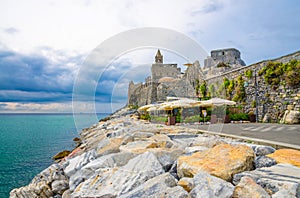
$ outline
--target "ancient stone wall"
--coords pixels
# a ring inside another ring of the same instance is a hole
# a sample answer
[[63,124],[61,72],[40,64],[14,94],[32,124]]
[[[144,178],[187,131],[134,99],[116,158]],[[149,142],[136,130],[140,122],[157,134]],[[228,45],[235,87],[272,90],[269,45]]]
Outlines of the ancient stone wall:
[[[288,107],[291,108],[298,111],[300,110],[300,87],[295,88],[285,87],[281,85],[278,89],[274,90],[271,86],[266,83],[263,76],[257,75],[258,108],[259,120],[262,120],[265,114],[269,113],[273,122],[277,122],[283,115],[284,112]],[[232,71],[228,72],[212,77],[206,79],[208,86],[212,84],[216,85],[220,85],[223,83],[223,79],[226,78],[230,80],[233,79],[237,79],[240,74],[245,82],[246,100],[244,103],[244,109],[246,112],[253,111],[255,114],[255,109],[254,105],[255,101],[255,70],[257,72],[265,66],[266,66],[269,61],[279,62],[286,63],[293,59],[300,60],[300,50],[298,52],[291,54],[278,58],[271,60],[262,61],[258,63],[236,69]],[[252,70],[252,75],[249,79],[245,74],[247,70]]]
[[151,70],[152,74],[152,81],[154,82],[158,82],[158,80],[164,77],[167,77],[178,78],[181,73],[181,72],[180,68],[177,68],[177,64],[152,64]]

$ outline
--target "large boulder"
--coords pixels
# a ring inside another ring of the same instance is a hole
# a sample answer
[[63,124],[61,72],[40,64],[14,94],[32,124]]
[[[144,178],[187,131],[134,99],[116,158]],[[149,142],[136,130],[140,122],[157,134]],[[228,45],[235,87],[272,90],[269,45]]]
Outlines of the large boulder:
[[191,198],[206,197],[225,198],[231,198],[234,190],[234,186],[232,184],[221,179],[213,176],[205,172],[201,172],[196,175],[193,177],[195,187],[191,190],[190,195]]
[[271,115],[268,113],[266,113],[263,118],[262,122],[265,123],[269,123],[271,120]]
[[80,169],[91,161],[95,159],[96,157],[96,152],[95,150],[91,150],[89,151],[84,153],[80,155],[70,159],[66,159],[68,160],[64,163],[65,168],[64,169],[65,174],[69,177],[73,175],[76,171],[80,170]]
[[286,110],[284,115],[280,122],[282,123],[289,124],[299,124],[300,122],[300,112],[298,111],[290,110]]
[[270,167],[274,165],[276,165],[276,161],[273,159],[266,156],[259,156],[255,158],[255,168]]
[[70,186],[70,190],[73,191],[80,183],[84,181],[90,177],[99,169],[111,168],[118,167],[126,165],[128,161],[134,157],[136,156],[132,153],[128,153],[122,152],[120,153],[114,153],[100,157],[96,159],[91,161],[80,169],[70,176],[69,182]]
[[144,141],[139,141],[129,142],[125,145],[120,146],[120,150],[124,152],[141,153],[143,153],[147,151],[147,149],[152,148],[158,148],[158,144],[155,141],[151,140],[148,140]]
[[195,153],[190,156],[179,156],[177,163],[177,171],[179,177],[192,177],[201,171],[205,171],[213,175],[223,179],[230,182],[234,174],[245,171],[253,169],[253,163],[255,156],[252,148],[244,145],[239,145],[221,144],[202,152]]
[[77,186],[72,195],[72,197],[113,197],[120,196],[129,192],[133,190],[138,186],[143,184],[150,179],[164,173],[164,171],[160,163],[154,154],[150,152],[146,152],[137,156],[129,161],[126,165],[118,168],[98,169],[91,177]]
[[233,197],[240,198],[238,197],[247,198],[254,198],[252,197],[261,198],[269,198],[270,196],[267,192],[250,177],[246,176],[245,176],[243,177],[242,177],[239,183],[235,188],[234,190]]
[[121,143],[122,145],[123,138],[112,138],[108,139],[108,138],[101,141],[100,141],[97,147],[97,157],[113,153],[116,153],[120,151],[119,147],[120,147]]
[[286,163],[294,165],[300,167],[300,152],[299,150],[289,149],[278,149],[280,150],[276,150],[274,153],[267,155],[267,156],[276,160],[277,163]]
[[153,178],[142,184],[130,192],[127,193],[119,197],[122,198],[128,198],[137,197],[141,198],[156,197],[175,197],[186,198],[188,197],[188,193],[181,187],[179,186],[175,186],[177,185],[177,181],[170,173],[167,173],[160,175]]
[[55,195],[62,195],[62,194],[68,187],[67,177],[66,177],[62,167],[60,164],[54,164],[44,170],[36,176],[33,179],[29,185],[16,189],[12,190],[10,193],[10,197],[14,198],[21,197],[31,197],[35,198],[42,197],[51,197]]
[[237,186],[243,177],[247,176],[251,178],[258,184],[263,187],[265,191],[273,197],[300,197],[300,168],[289,164],[278,164],[271,167],[266,167],[257,169],[252,171],[248,171],[244,172],[234,175],[233,182]]

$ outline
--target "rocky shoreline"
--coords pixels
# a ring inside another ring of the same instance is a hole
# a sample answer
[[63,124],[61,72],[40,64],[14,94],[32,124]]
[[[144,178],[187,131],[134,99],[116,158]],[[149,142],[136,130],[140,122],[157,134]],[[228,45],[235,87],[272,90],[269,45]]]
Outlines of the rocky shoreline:
[[124,108],[89,128],[82,131],[80,135],[80,144],[68,156],[53,164],[33,178],[29,185],[10,191],[10,197],[14,198],[27,197],[52,197],[56,198],[81,197],[120,197],[124,198],[141,197],[178,197],[182,198],[189,197],[193,198],[200,197],[300,197],[300,150],[282,149],[277,150],[272,147],[246,143],[240,140],[205,134],[195,129],[186,128],[182,126],[166,126],[158,124],[153,124],[139,119],[134,111]]

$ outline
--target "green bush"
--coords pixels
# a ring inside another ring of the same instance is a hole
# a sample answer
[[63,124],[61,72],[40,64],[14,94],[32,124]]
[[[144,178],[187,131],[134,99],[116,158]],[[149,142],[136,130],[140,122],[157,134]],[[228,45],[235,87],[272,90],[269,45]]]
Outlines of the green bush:
[[182,121],[186,123],[199,122],[201,117],[199,116],[201,115],[193,115],[195,116],[190,116],[185,118],[185,119]]
[[168,121],[168,118],[164,116],[151,116],[151,120],[154,122],[164,123]]
[[200,86],[200,92],[203,98],[207,97],[207,86],[205,80]]
[[140,117],[140,119],[146,120],[150,120],[151,118],[149,114],[142,114]]
[[264,79],[267,84],[272,85],[273,88],[277,88],[280,84],[284,85],[286,84],[291,87],[299,87],[300,83],[300,61],[298,60],[291,60],[290,62],[283,64],[284,63],[274,62],[270,62],[258,72],[258,75],[263,75]]
[[249,120],[249,115],[245,113],[236,113],[228,115],[230,116],[230,120],[235,121],[239,121],[243,120],[244,121]]
[[250,69],[249,69],[245,71],[245,77],[246,75],[248,79],[252,79],[251,78],[253,74],[253,71]]

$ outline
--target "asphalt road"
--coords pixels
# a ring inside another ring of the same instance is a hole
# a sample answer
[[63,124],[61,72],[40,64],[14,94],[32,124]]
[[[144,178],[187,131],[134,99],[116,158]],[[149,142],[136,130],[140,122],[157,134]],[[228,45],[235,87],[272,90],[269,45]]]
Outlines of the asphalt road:
[[300,146],[300,125],[288,125],[276,124],[254,123],[241,123],[237,124],[221,124],[203,125],[195,124],[190,126],[190,127],[213,132],[217,132],[227,134],[247,137],[260,139],[279,142],[296,145]]

